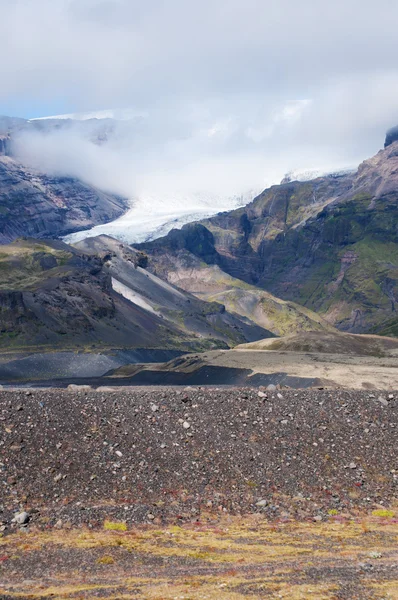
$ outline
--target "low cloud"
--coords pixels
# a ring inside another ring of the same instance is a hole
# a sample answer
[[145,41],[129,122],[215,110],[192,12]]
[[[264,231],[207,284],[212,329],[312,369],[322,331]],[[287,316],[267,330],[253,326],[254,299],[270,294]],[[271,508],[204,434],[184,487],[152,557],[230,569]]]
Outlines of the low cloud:
[[236,97],[226,108],[221,99],[198,105],[194,103],[171,107],[154,108],[127,121],[93,120],[80,122],[66,121],[35,121],[16,137],[14,149],[21,161],[49,174],[74,176],[100,188],[135,199],[146,197],[169,199],[186,196],[231,197],[262,189],[281,180],[287,171],[310,169],[331,170],[354,166],[377,151],[383,144],[385,130],[395,122],[395,99],[398,83],[387,73],[379,77],[377,87],[370,95],[366,95],[366,82],[359,78],[340,85],[330,84],[312,98],[291,100],[283,104],[273,99],[261,99],[255,96]]
[[84,127],[66,127],[50,132],[33,127],[19,138],[17,148],[23,159],[45,171],[76,176],[103,188],[132,197],[162,193],[166,195],[204,193],[229,195],[275,183],[290,169],[334,168],[357,163],[381,148],[386,128],[398,123],[398,80],[396,23],[398,19],[398,4],[387,0],[337,0],[333,4],[311,0],[203,0],[199,3],[180,0],[43,0],[0,0],[0,38],[7,57],[0,63],[0,105],[8,106],[24,97],[31,106],[64,104],[77,111],[129,106],[138,116],[106,133],[107,142],[97,145]]

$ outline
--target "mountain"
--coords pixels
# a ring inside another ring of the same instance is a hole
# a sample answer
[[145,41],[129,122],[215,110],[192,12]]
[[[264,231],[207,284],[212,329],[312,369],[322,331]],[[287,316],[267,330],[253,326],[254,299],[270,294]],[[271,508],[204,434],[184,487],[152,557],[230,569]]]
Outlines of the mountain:
[[[155,125],[147,114],[125,109],[61,115],[28,120],[0,116],[0,155],[5,154],[10,159],[4,164],[14,171],[18,171],[27,186],[31,184],[33,191],[27,191],[28,196],[36,191],[36,183],[69,182],[69,188],[61,198],[61,202],[72,189],[71,209],[81,212],[61,227],[55,227],[54,231],[38,229],[42,237],[64,236],[67,244],[103,234],[110,235],[128,243],[147,241],[165,235],[172,229],[193,221],[211,216],[220,211],[242,206],[251,200],[261,188],[251,186],[231,191],[215,190],[213,185],[204,185],[202,175],[197,185],[180,184],[181,164],[174,173],[176,157],[171,157],[166,169],[163,164],[166,159],[162,149],[161,157],[154,158],[154,167],[149,160],[157,146]],[[112,203],[122,204],[117,211],[105,206],[105,211],[96,214],[95,207],[102,204],[104,195]],[[94,194],[98,194],[98,202],[91,202],[90,194],[80,205],[73,197],[84,195],[84,188],[91,188]],[[82,182],[81,177],[88,174],[92,187]],[[101,192],[97,189],[112,190],[120,195]],[[85,204],[90,213],[86,219],[83,213]],[[5,238],[3,243],[12,240],[15,236]],[[33,229],[25,235],[37,235]]]
[[147,262],[147,256],[143,253],[133,249],[108,236],[100,236],[96,238],[90,238],[74,245],[76,249],[85,254],[103,257],[106,259],[106,268],[111,277],[113,289],[131,302],[143,308],[180,332],[182,336],[189,334],[204,342],[198,342],[206,345],[206,340],[216,339],[229,346],[235,346],[242,339],[259,339],[263,333],[266,337],[273,337],[272,333],[248,318],[242,318],[233,312],[226,311],[224,306],[217,302],[210,302],[204,301],[163,280],[146,270]]
[[[278,336],[291,332],[308,331],[334,331],[334,327],[315,313],[295,303],[280,299],[266,291],[233,277],[220,269],[218,265],[208,264],[186,249],[181,249],[176,252],[167,252],[150,255],[150,265],[162,278],[206,301],[217,302],[225,306],[228,311],[236,313],[255,322]],[[203,243],[202,250],[206,247]]]
[[127,210],[127,201],[123,198],[99,190],[74,178],[49,176],[27,167],[10,157],[2,155],[0,159],[0,244],[7,243],[21,236],[33,236],[39,238],[47,238],[60,237],[77,230],[115,219]]
[[28,131],[33,127],[42,128],[43,124],[33,125],[24,120],[0,116],[0,244],[8,243],[22,236],[30,236],[40,238],[52,238],[64,236],[69,233],[111,221],[121,216],[129,206],[126,198],[105,192],[76,178],[68,176],[50,175],[26,165],[14,154],[14,137],[23,131]]
[[214,347],[225,347],[246,341],[252,341],[271,335],[265,329],[229,313],[220,304],[203,302],[145,271],[140,265],[145,265],[145,256],[113,240],[104,238],[100,240],[91,240],[84,249],[76,249],[59,241],[23,239],[1,247],[0,258],[0,347],[10,349],[67,348],[154,348],[187,350]]
[[40,121],[63,120],[83,121],[87,121],[95,119],[100,120],[109,119],[121,121],[129,121],[135,119],[133,118],[145,117],[146,113],[142,112],[138,112],[133,109],[125,108],[127,109],[109,109],[94,111],[64,114],[34,118],[29,120],[30,123],[35,123]]
[[[180,228],[185,224],[211,217],[220,212],[244,206],[254,198],[268,182],[279,182],[284,171],[279,162],[258,157],[259,149],[242,122],[213,123],[209,117],[203,121],[178,118],[172,123],[167,122],[170,116],[167,112],[142,113],[129,109],[60,115],[28,120],[0,117],[0,135],[8,137],[7,153],[14,152],[14,159],[24,166],[27,179],[33,177],[26,165],[33,165],[38,172],[64,177],[76,181],[83,178],[96,188],[110,190],[129,199],[128,206],[114,217],[83,220],[80,227],[71,227],[64,241],[71,244],[85,238],[106,234],[131,244],[149,241],[165,235],[174,228]],[[283,181],[313,179],[315,175],[325,174],[330,168],[290,171]],[[239,159],[232,149],[237,145],[254,154],[248,162],[245,153]]]
[[361,333],[368,332],[396,335],[398,330],[396,312],[398,290],[398,141],[393,141],[374,157],[363,162],[355,173],[351,172],[326,176],[303,182],[293,181],[269,188],[245,207],[185,226],[181,231],[172,231],[166,237],[138,246],[148,254],[150,268],[171,280],[176,280],[182,261],[189,264],[189,256],[197,259],[204,265],[215,266],[233,277],[265,290],[287,301],[291,301],[316,312],[330,324],[344,331]]

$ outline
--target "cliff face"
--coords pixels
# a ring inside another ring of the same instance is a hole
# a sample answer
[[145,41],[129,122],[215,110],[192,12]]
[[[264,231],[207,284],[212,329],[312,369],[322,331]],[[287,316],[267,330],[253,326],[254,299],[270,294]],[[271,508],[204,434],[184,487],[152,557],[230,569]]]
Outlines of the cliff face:
[[178,261],[173,258],[183,251],[210,265],[216,265],[225,272],[246,282],[260,287],[286,300],[293,301],[315,311],[340,329],[353,332],[386,331],[393,334],[398,294],[398,142],[393,142],[374,157],[364,162],[355,174],[322,177],[309,182],[293,182],[268,189],[245,208],[221,214],[211,219],[184,227],[180,232],[174,231],[164,238],[141,246],[149,255],[152,268],[168,277],[178,269]]
[[4,244],[22,236],[31,236],[39,238],[53,238],[62,236],[74,231],[83,229],[112,220],[124,213],[127,208],[127,203],[125,199],[108,194],[80,181],[71,178],[51,177],[28,169],[8,156],[2,155],[2,148],[6,154],[8,141],[4,137],[3,146],[0,138],[0,243]]

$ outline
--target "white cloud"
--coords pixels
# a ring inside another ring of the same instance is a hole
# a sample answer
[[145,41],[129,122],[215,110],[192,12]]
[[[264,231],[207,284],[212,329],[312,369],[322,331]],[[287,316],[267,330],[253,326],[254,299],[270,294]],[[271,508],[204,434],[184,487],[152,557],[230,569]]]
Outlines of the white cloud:
[[333,3],[320,0],[167,0],[0,0],[0,37],[4,54],[0,66],[0,102],[27,96],[34,104],[44,100],[47,106],[61,98],[80,111],[109,107],[131,107],[140,117],[110,133],[108,144],[94,146],[79,127],[45,135],[35,132],[19,140],[19,151],[26,160],[47,171],[74,175],[104,188],[133,197],[162,195],[169,198],[202,192],[206,194],[236,194],[277,181],[287,170],[353,164],[375,152],[382,145],[385,128],[398,123],[398,81],[396,24],[398,20],[398,3],[387,0],[337,0]]

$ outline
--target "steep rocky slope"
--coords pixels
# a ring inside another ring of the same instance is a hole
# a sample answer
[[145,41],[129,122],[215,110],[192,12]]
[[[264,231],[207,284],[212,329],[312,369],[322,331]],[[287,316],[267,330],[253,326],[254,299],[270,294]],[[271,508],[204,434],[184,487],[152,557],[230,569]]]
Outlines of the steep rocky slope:
[[[127,199],[105,192],[72,177],[47,175],[23,164],[16,154],[14,143],[21,132],[46,133],[63,129],[67,132],[72,126],[72,121],[32,121],[0,116],[0,244],[7,243],[22,236],[30,236],[38,238],[54,238],[111,221],[122,215],[129,208]],[[106,136],[111,124],[107,122],[101,123],[94,120],[79,125],[79,131],[94,143],[100,144]]]
[[100,236],[96,238],[90,238],[76,244],[75,248],[85,253],[105,257],[107,270],[111,276],[114,290],[129,300],[153,314],[157,315],[168,323],[172,323],[182,334],[193,332],[201,338],[205,339],[215,337],[230,345],[234,345],[244,338],[258,338],[263,334],[267,337],[272,337],[272,333],[265,328],[257,326],[255,321],[248,318],[242,318],[233,311],[227,312],[224,305],[218,302],[204,301],[160,279],[146,270],[147,258],[145,254],[133,250],[128,246],[107,236]]
[[156,271],[173,278],[172,272],[178,271],[181,253],[192,255],[206,265],[216,265],[228,274],[266,290],[285,300],[294,301],[318,313],[331,324],[345,331],[358,332],[368,331],[397,334],[396,301],[398,291],[398,142],[393,142],[374,157],[364,162],[355,174],[322,177],[309,182],[291,182],[268,189],[245,208],[218,215],[214,218],[186,226],[180,231],[173,231],[166,237],[141,246],[150,256],[150,263]]
[[253,323],[230,314],[222,306],[201,301],[147,273],[140,266],[143,256],[110,240],[109,244],[101,243],[96,250],[79,251],[59,241],[40,241],[29,239],[2,246],[0,256],[0,347],[6,348],[35,347],[40,346],[60,348],[105,347],[196,349],[231,345],[268,336],[269,332]]
[[334,327],[314,312],[293,302],[282,300],[266,291],[233,277],[220,269],[219,265],[209,265],[187,250],[182,249],[172,253],[151,255],[150,265],[161,277],[202,299],[211,302],[217,302],[225,306],[228,311],[236,313],[251,320],[278,336],[287,333],[312,330],[327,331],[334,331]]
[[0,243],[7,243],[21,236],[31,236],[39,238],[53,238],[115,219],[127,209],[127,201],[122,198],[106,193],[73,178],[49,176],[26,167],[9,156],[1,155],[1,146],[6,153],[7,139],[3,137],[3,143],[0,138]]

